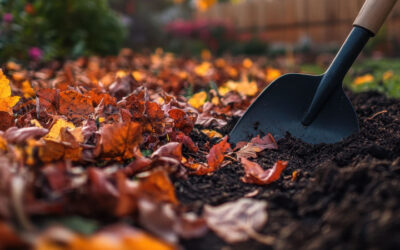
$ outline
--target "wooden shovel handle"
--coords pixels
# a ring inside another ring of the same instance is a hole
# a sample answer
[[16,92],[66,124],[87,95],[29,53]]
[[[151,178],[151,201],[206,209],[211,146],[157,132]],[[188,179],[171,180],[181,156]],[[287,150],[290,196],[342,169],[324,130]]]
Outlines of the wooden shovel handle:
[[353,24],[353,25],[362,27],[367,29],[374,34],[376,34],[382,25],[397,1],[398,0],[366,0],[358,15]]

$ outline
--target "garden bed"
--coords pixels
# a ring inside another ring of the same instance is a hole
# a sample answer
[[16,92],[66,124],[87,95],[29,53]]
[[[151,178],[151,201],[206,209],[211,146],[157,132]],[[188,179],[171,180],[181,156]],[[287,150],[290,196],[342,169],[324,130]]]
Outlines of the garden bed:
[[[361,130],[359,134],[354,135],[338,143],[330,145],[310,145],[290,136],[278,141],[279,150],[265,150],[256,161],[262,166],[271,166],[278,160],[288,160],[289,164],[280,181],[266,186],[245,184],[239,180],[245,174],[241,164],[233,164],[222,168],[210,176],[192,176],[187,180],[176,180],[174,184],[180,201],[197,211],[201,211],[204,204],[217,205],[247,196],[268,201],[268,222],[260,232],[275,237],[275,243],[269,247],[273,249],[392,249],[400,247],[400,212],[400,101],[387,98],[375,92],[368,92],[359,94],[348,93],[359,117]],[[200,239],[182,242],[187,249],[266,249],[266,246],[254,241],[229,246],[212,233]],[[298,177],[292,180],[292,171],[298,171]]]
[[[41,249],[100,249],[106,244],[111,249],[257,249],[329,249],[333,248],[362,249],[383,249],[398,248],[400,228],[399,208],[400,182],[397,177],[400,173],[400,100],[388,98],[377,92],[354,93],[347,91],[360,120],[361,132],[335,144],[310,145],[288,135],[276,142],[270,135],[254,138],[237,149],[227,143],[227,136],[239,117],[265,86],[287,71],[283,59],[274,61],[263,58],[213,58],[208,52],[201,62],[192,58],[182,58],[158,49],[154,54],[138,54],[125,49],[116,57],[89,57],[61,63],[54,62],[34,70],[9,62],[0,73],[0,87],[4,90],[0,99],[0,194],[0,249],[26,249],[29,245]],[[366,86],[372,78],[378,85],[391,86],[399,79],[396,72],[385,73],[362,77],[347,85]]]

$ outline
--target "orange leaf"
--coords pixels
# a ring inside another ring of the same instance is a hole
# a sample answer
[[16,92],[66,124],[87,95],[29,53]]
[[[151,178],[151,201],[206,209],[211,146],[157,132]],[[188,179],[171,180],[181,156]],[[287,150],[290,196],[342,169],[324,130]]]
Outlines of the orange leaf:
[[66,116],[70,119],[81,119],[88,116],[94,112],[93,102],[90,97],[81,94],[75,91],[68,90],[66,91],[60,92],[59,109],[59,113]]
[[269,184],[279,179],[282,172],[287,166],[288,162],[286,161],[277,161],[272,168],[265,170],[257,163],[250,161],[245,158],[241,157],[243,158],[240,158],[243,168],[244,166],[245,172],[245,176],[241,178],[242,181],[246,183],[251,183],[260,185]]
[[123,159],[127,159],[131,158],[135,155],[134,152],[137,147],[141,141],[141,127],[139,123],[131,122],[126,122],[122,123],[112,124],[107,124],[103,127],[102,127],[100,132],[101,136],[101,140],[100,142],[102,150],[101,156],[107,158],[111,157],[115,157]]
[[139,188],[142,193],[148,195],[152,199],[154,199],[159,202],[169,202],[176,205],[179,203],[176,197],[174,187],[169,178],[166,172],[162,169],[156,169],[150,173],[150,175],[140,180]]
[[230,144],[227,142],[228,138],[226,135],[222,141],[215,145],[211,148],[209,153],[207,156],[208,165],[206,168],[204,165],[200,165],[205,167],[199,168],[195,173],[200,175],[210,173],[215,171],[220,165],[223,161],[225,156],[224,153],[231,149]]

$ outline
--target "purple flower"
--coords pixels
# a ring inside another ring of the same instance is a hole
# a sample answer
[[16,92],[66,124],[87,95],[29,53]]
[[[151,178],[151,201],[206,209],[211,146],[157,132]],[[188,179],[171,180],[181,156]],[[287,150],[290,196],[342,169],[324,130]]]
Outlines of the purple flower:
[[13,19],[13,15],[10,13],[5,13],[3,16],[3,21],[7,23],[11,23]]
[[28,52],[30,58],[35,61],[38,61],[42,59],[43,53],[41,49],[37,47],[31,47]]

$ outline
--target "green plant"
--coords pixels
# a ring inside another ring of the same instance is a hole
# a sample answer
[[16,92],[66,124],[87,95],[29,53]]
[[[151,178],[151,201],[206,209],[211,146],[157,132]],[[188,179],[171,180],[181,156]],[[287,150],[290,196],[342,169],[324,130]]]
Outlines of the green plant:
[[58,1],[36,0],[0,0],[0,41],[0,60],[4,61],[9,59],[26,60],[30,59],[39,60],[50,60],[55,58],[76,57],[83,55],[96,54],[104,55],[117,53],[123,44],[125,35],[125,29],[117,15],[109,8],[107,0],[66,0]]

